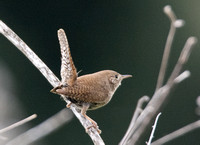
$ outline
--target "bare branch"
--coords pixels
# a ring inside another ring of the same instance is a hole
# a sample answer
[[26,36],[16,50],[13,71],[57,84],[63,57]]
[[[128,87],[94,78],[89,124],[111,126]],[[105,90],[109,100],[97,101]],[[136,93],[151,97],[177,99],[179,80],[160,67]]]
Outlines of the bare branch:
[[175,86],[176,85],[188,77],[189,77],[189,72],[185,72],[180,75],[179,75],[183,66],[187,61],[191,51],[192,46],[198,41],[195,37],[190,37],[187,41],[183,49],[175,67],[167,83],[163,86],[164,75],[166,70],[166,68],[168,61],[169,54],[171,46],[174,36],[175,32],[175,28],[178,27],[182,26],[182,20],[180,20],[176,21],[176,18],[172,11],[170,6],[166,6],[164,9],[167,14],[172,22],[171,26],[173,30],[172,34],[169,34],[165,50],[163,56],[162,64],[161,65],[161,69],[159,75],[162,79],[158,79],[157,86],[156,90],[150,101],[137,119],[133,128],[132,129],[132,136],[130,136],[125,144],[135,144],[139,142],[139,140],[142,136],[142,135],[147,129],[151,123],[153,119],[161,109],[169,97],[169,95],[172,91],[172,90]]
[[174,37],[176,30],[177,26],[181,27],[182,25],[183,27],[183,21],[181,20],[177,20],[175,15],[172,9],[171,10],[171,6],[167,5],[169,6],[165,6],[164,9],[165,14],[168,16],[171,22],[170,30],[168,35],[164,51],[163,56],[163,57],[160,69],[158,78],[156,88],[157,91],[160,87],[162,87],[165,75],[166,69],[167,69],[167,65],[171,49],[172,43],[174,39]]
[[152,128],[153,128],[148,142],[147,141],[147,145],[151,145],[152,139],[153,139],[155,130],[157,125],[157,120],[158,122],[159,116],[162,114],[160,113],[159,113],[156,118],[155,122]]
[[187,70],[185,71],[179,75],[179,76],[174,79],[175,84],[176,83],[180,83],[181,82],[190,76],[190,71]]
[[[172,81],[174,82],[169,85],[167,84],[156,91],[152,98],[144,110],[138,118],[136,122],[132,131],[133,133],[133,135],[130,139],[129,137],[128,143],[132,144],[136,144],[136,142],[138,142],[141,137],[142,133],[144,133],[147,128],[151,122],[152,120],[161,109],[163,105],[168,98],[170,93],[171,92],[173,87],[177,84],[181,82],[182,81]],[[186,78],[188,77],[184,77],[185,78],[181,80],[187,79]],[[177,77],[177,78],[181,76],[182,74]]]
[[11,42],[29,59],[34,65],[43,75],[49,82],[51,85],[55,87],[59,85],[60,81],[59,80],[54,74],[46,65],[31,49],[20,37],[16,34],[4,23],[0,20],[0,33],[1,33]]
[[190,55],[191,51],[193,47],[197,42],[197,38],[195,37],[189,37],[187,40],[185,45],[181,53],[178,62],[177,60],[177,64],[176,64],[174,69],[167,83],[171,83],[180,73],[182,68],[183,68],[183,65],[187,62]]
[[133,132],[132,133],[133,129],[133,128],[135,124],[136,120],[140,114],[143,110],[142,107],[144,103],[149,101],[151,99],[147,96],[145,96],[141,97],[138,101],[137,106],[134,113],[131,121],[127,131],[120,143],[119,145],[125,145],[129,138],[132,136]]
[[197,121],[192,123],[180,129],[178,129],[178,130],[171,133],[153,142],[151,145],[162,145],[174,139],[184,135],[187,133],[188,133],[196,129],[200,128],[200,120]]
[[[43,75],[49,82],[53,87],[56,87],[62,83],[60,81],[55,75],[46,65],[30,48],[30,47],[25,44],[20,37],[19,37],[4,23],[0,20],[0,33],[1,33],[11,42],[26,56]],[[93,124],[86,119],[87,118],[82,117],[80,112],[77,111],[75,106],[73,105],[72,104],[70,108],[82,124],[83,125],[85,125],[84,128],[88,128],[87,127],[92,125]],[[104,143],[102,139],[96,130],[93,130],[92,128],[88,130],[88,133],[91,138],[96,145],[104,145]],[[70,102],[70,101],[66,99],[67,98],[61,95],[61,96],[67,104]]]
[[37,140],[38,140],[54,131],[65,124],[71,120],[73,116],[69,111],[69,110],[65,108],[59,112],[42,123],[31,129],[20,135],[6,144],[7,145],[25,145],[30,144]]
[[[145,100],[145,96],[138,101],[138,104],[135,112],[128,129],[125,135],[120,143],[120,145],[133,144],[141,137],[141,135],[145,130],[149,124],[152,118],[156,115],[156,111],[159,111],[162,106],[167,98],[171,90],[171,87],[175,86],[174,85],[179,83],[185,79],[189,77],[189,71],[185,71],[176,78],[173,85],[170,87],[167,85],[164,86],[158,90],[156,92],[153,96],[151,100],[148,104],[146,108],[143,111],[139,102],[141,101],[141,104]],[[141,113],[143,114],[139,115],[137,115]],[[138,117],[135,117],[136,116]]]
[[10,130],[22,125],[36,118],[38,116],[35,114],[32,115],[22,120],[7,127],[0,130],[0,134],[4,133]]

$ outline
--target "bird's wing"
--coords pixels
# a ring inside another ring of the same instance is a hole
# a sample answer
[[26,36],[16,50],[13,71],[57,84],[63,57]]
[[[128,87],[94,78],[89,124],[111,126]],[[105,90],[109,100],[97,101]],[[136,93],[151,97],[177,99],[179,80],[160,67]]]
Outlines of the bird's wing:
[[63,29],[59,29],[58,32],[58,37],[60,45],[61,53],[61,71],[60,71],[62,82],[61,80],[63,86],[64,85],[68,85],[72,86],[75,82],[77,79],[77,72],[71,56],[70,50],[67,38],[65,33]]

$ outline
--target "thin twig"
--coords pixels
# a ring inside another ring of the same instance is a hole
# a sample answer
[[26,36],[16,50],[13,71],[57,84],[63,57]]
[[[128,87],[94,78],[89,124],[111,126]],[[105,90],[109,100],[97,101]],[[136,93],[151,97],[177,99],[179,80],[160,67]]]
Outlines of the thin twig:
[[181,82],[190,76],[191,74],[189,70],[187,70],[182,73],[176,78],[174,80],[175,83],[180,83]]
[[[56,87],[62,83],[60,81],[55,75],[46,65],[31,49],[22,39],[4,23],[0,20],[0,32],[24,54],[34,65],[43,75],[49,82],[53,87]],[[97,131],[94,130],[89,128],[88,133],[94,144],[99,145],[103,145],[105,144],[100,136]],[[71,106],[70,108],[82,124],[83,125],[85,125],[84,128],[88,128],[87,127],[92,125],[87,119],[81,116],[81,113],[76,110],[75,106]],[[61,95],[64,101],[68,104],[69,100],[65,99],[67,98]]]
[[184,47],[180,55],[179,60],[178,60],[176,65],[175,66],[171,75],[169,78],[167,83],[170,83],[178,76],[182,69],[184,64],[187,62],[193,47],[197,42],[197,38],[195,37],[189,37],[186,42]]
[[155,141],[150,145],[162,145],[174,139],[184,135],[187,133],[188,133],[196,129],[200,128],[200,120],[197,121],[187,125],[186,126],[175,131]]
[[[171,6],[168,5],[164,7],[164,11],[165,13],[169,18],[171,22],[170,30],[169,32],[165,46],[165,47],[162,60],[160,69],[158,78],[156,88],[157,91],[160,87],[162,87],[164,80],[165,74],[167,67],[168,62],[171,49],[172,43],[174,39],[174,36],[176,31],[177,25],[175,25],[175,23],[177,20],[177,19],[172,9],[171,10]],[[179,25],[179,27],[181,26],[183,25]],[[180,21],[181,20],[177,21],[180,22]]]
[[125,145],[125,144],[130,137],[131,135],[132,137],[132,130],[136,121],[136,120],[140,114],[143,110],[142,108],[143,104],[149,101],[151,99],[147,96],[142,96],[144,97],[141,97],[138,101],[136,108],[131,121],[127,131],[123,138],[120,142],[119,145]]
[[159,113],[156,118],[155,122],[152,128],[153,128],[148,142],[147,141],[147,145],[151,145],[152,140],[154,136],[154,134],[157,124],[159,117],[161,114],[162,113]]
[[4,133],[19,126],[24,124],[36,118],[38,116],[35,114],[32,115],[24,119],[9,126],[0,130],[0,134]]
[[71,120],[73,116],[69,111],[69,110],[65,108],[59,112],[42,123],[20,135],[6,144],[7,145],[25,145],[30,144],[38,140],[54,131],[63,125]]

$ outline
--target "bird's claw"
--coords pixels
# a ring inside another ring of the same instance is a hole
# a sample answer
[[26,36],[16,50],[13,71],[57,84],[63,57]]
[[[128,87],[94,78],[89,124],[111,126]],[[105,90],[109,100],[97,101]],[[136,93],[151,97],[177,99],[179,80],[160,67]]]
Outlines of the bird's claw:
[[70,102],[65,106],[68,108],[70,108],[72,104],[72,102]]
[[102,131],[100,130],[98,125],[96,124],[98,123],[92,122],[92,125],[87,127],[86,130],[87,134],[89,130],[89,129],[93,127],[96,129],[99,134],[101,134]]

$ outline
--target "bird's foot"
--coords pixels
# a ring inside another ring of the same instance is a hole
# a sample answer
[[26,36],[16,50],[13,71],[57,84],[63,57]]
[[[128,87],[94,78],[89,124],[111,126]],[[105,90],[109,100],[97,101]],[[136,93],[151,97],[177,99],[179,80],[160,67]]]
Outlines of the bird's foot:
[[91,120],[90,120],[92,124],[91,126],[87,127],[86,131],[87,133],[89,129],[93,127],[94,128],[96,129],[99,134],[101,134],[102,131],[99,129],[99,127],[95,121]]
[[70,108],[72,104],[72,102],[70,102],[65,106],[68,108]]

